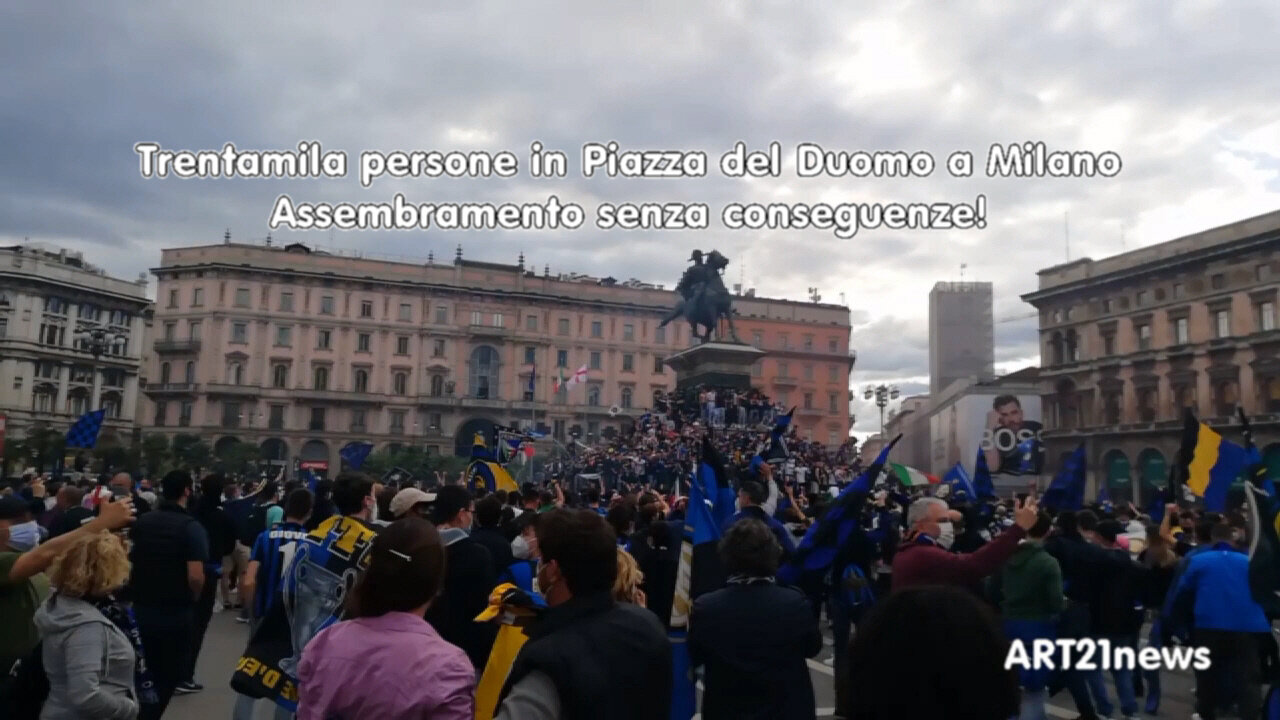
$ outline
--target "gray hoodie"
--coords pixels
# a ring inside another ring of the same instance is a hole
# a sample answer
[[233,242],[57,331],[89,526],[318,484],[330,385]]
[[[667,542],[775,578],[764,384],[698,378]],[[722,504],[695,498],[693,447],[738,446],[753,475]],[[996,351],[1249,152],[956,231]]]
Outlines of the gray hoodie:
[[126,636],[92,604],[81,599],[53,594],[36,612],[34,620],[43,642],[43,661],[50,684],[50,692],[40,716],[40,720],[134,720],[139,710],[134,687],[135,651]]

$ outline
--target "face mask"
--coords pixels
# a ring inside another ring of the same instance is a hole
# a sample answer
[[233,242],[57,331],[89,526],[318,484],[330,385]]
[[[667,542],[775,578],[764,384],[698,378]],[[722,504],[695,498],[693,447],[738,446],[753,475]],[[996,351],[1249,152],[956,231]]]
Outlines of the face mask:
[[25,552],[33,549],[40,544],[40,533],[38,524],[34,521],[10,526],[9,531],[9,546],[20,552]]
[[529,548],[527,542],[523,536],[517,536],[511,543],[511,547],[514,558],[524,560],[529,558]]
[[944,549],[949,550],[953,544],[955,539],[954,527],[950,521],[938,523],[940,529],[938,536],[934,539],[938,545]]

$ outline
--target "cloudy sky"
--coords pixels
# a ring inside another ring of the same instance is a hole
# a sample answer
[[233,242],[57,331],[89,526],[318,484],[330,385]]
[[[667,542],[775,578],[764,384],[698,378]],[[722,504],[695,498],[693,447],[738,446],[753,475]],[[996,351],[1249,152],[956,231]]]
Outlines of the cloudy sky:
[[[0,241],[38,240],[79,250],[111,272],[130,277],[158,263],[160,247],[219,242],[226,227],[238,241],[264,238],[274,197],[287,192],[300,202],[382,202],[402,191],[413,202],[542,202],[550,193],[590,208],[602,202],[708,202],[713,229],[695,232],[524,232],[274,233],[274,238],[414,257],[449,258],[459,242],[469,258],[513,263],[521,250],[535,267],[674,283],[692,247],[717,248],[733,259],[728,275],[766,295],[803,299],[810,287],[852,309],[856,386],[891,380],[910,393],[927,387],[927,294],[934,281],[964,277],[995,282],[996,360],[1007,371],[1038,361],[1034,322],[1018,295],[1034,288],[1039,268],[1082,256],[1103,257],[1280,207],[1280,55],[1273,50],[1280,9],[1274,2],[1186,2],[965,3],[944,9],[931,2],[833,3],[568,3],[311,3],[302,8],[268,3],[5,3],[0,21]],[[151,140],[169,148],[291,148],[305,138],[357,155],[363,149],[512,149],[523,159],[532,140],[576,154],[583,142],[615,140],[628,150],[685,148],[709,153],[712,173],[701,180],[583,178],[573,172],[565,179],[382,180],[363,190],[356,180],[143,180],[133,144]],[[988,197],[988,226],[970,231],[865,231],[846,241],[823,231],[732,232],[718,228],[718,208],[729,202],[968,202],[981,193]],[[929,151],[939,158],[940,169],[926,179],[797,179],[788,167],[780,179],[734,180],[718,176],[715,159],[740,139],[753,148],[814,142],[831,149]],[[1117,151],[1125,168],[1113,179],[951,178],[940,168],[946,153],[968,149],[981,161],[991,144],[1033,140],[1059,150]],[[858,401],[859,432],[873,429],[875,412]]]

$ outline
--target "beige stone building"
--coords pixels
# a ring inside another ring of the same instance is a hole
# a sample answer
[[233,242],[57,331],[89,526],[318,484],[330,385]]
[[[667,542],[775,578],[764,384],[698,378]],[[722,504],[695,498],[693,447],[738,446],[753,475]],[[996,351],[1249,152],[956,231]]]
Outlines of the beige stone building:
[[1153,487],[1163,486],[1178,447],[1183,409],[1189,408],[1239,442],[1238,425],[1232,418],[1238,405],[1251,417],[1257,443],[1273,467],[1280,471],[1280,332],[1277,328],[1277,289],[1280,285],[1280,215],[1278,211],[1100,260],[1082,259],[1039,271],[1039,289],[1022,297],[1040,311],[1040,327],[1045,435],[1051,465],[1084,440],[1093,479],[1109,483],[1112,497],[1131,497],[1145,504]]
[[[338,449],[349,440],[367,440],[379,447],[414,444],[442,453],[469,450],[474,433],[493,424],[537,426],[563,440],[575,432],[589,440],[609,435],[651,406],[654,392],[674,388],[675,376],[662,359],[692,344],[687,324],[656,327],[673,300],[672,292],[639,282],[537,273],[532,267],[463,260],[461,250],[450,264],[397,262],[318,252],[300,244],[278,247],[229,243],[164,250],[158,267],[153,356],[148,364],[143,421],[148,432],[196,432],[219,448],[231,442],[253,442],[271,462],[287,463],[295,459],[318,472],[338,470]],[[815,393],[845,386],[853,362],[848,345],[850,312],[845,307],[742,297],[734,304],[744,319],[790,328],[794,337],[821,335],[796,351],[805,367],[835,365],[839,370],[814,381]],[[848,397],[810,411],[808,428],[843,441],[848,431]],[[587,383],[552,393],[553,377],[587,367]]]
[[[0,248],[0,414],[6,415],[6,436],[20,440],[36,423],[63,432],[84,413],[101,408],[106,412],[99,438],[99,446],[131,442],[136,413],[141,359],[145,342],[145,317],[149,312],[146,275],[133,281],[111,277],[87,262],[81,254],[33,243]],[[81,334],[91,329],[102,329],[106,342],[96,356]]]

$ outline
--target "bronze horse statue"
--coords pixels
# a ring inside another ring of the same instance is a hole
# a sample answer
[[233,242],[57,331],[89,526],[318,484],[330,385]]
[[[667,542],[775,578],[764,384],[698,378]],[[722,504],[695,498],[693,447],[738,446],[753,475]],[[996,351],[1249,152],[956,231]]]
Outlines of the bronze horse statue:
[[[659,327],[664,327],[675,318],[684,317],[689,323],[692,334],[705,342],[709,342],[714,331],[718,334],[719,319],[724,318],[727,322],[730,337],[733,342],[741,343],[733,323],[732,297],[725,285],[720,273],[730,261],[717,251],[713,250],[706,257],[706,262],[702,263],[702,253],[696,250],[691,258],[696,263],[687,269],[676,289],[682,296],[675,307],[662,321]],[[700,333],[699,327],[706,329]]]

